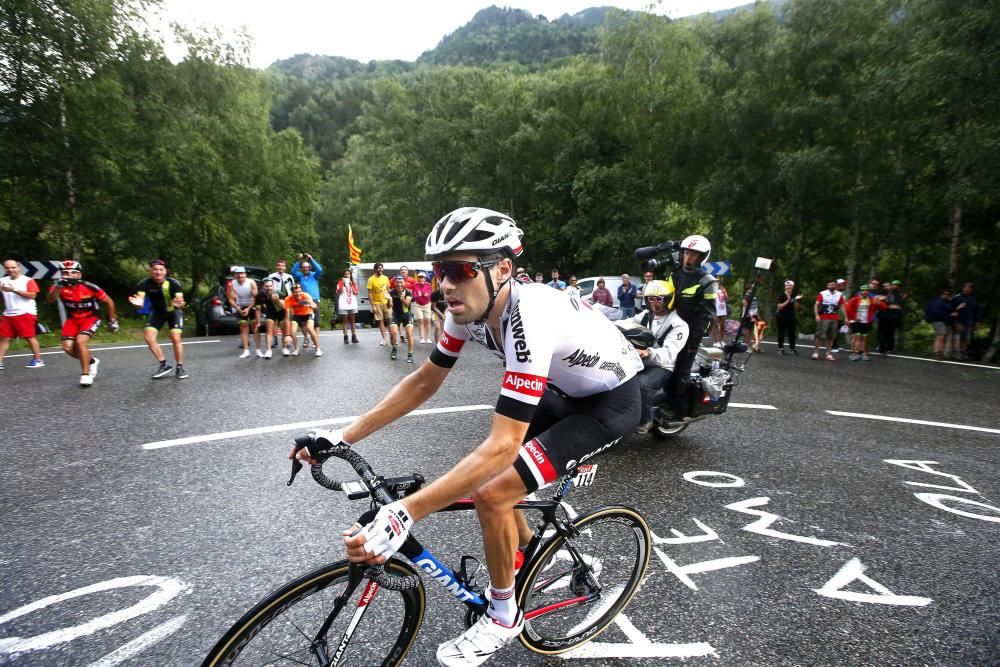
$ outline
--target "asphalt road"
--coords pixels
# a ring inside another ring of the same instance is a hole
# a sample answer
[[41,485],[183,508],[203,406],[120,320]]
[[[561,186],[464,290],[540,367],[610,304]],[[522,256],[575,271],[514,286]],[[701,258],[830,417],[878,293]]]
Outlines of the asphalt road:
[[[657,537],[656,552],[641,590],[617,624],[570,661],[598,665],[997,665],[1000,656],[1000,371],[983,367],[879,356],[869,363],[829,362],[778,356],[771,347],[751,360],[734,402],[774,408],[732,407],[727,414],[692,426],[673,442],[638,436],[601,456],[594,486],[572,492],[567,500],[581,511],[611,502],[631,505],[643,512]],[[359,345],[343,346],[339,334],[323,335],[326,356],[239,360],[236,338],[192,339],[186,349],[190,380],[151,380],[152,358],[144,347],[100,350],[101,374],[91,388],[80,388],[76,363],[58,351],[45,356],[47,367],[31,372],[12,354],[0,376],[3,392],[0,497],[0,665],[195,665],[227,627],[267,592],[295,576],[341,556],[337,534],[365,508],[308,481],[287,488],[289,438],[307,428],[287,425],[358,415],[412,369],[377,345],[377,334],[366,329]],[[357,446],[380,473],[439,475],[485,435],[502,370],[496,360],[475,349],[459,362],[442,391],[423,407],[472,409],[410,416]],[[417,533],[447,563],[479,550],[478,523],[465,513],[428,518]],[[429,611],[408,665],[433,665],[436,645],[460,632],[461,610],[428,579]],[[515,644],[493,659],[496,665],[556,665],[562,658],[542,658]],[[858,415],[898,417],[913,422],[872,420]],[[251,430],[206,441],[203,436]]]

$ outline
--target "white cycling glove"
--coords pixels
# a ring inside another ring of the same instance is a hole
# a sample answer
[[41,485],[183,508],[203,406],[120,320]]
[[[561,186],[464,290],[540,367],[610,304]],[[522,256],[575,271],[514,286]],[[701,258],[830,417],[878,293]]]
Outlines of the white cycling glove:
[[307,455],[313,459],[315,454],[327,450],[331,447],[337,445],[342,444],[349,447],[351,443],[346,442],[343,437],[343,429],[324,430],[320,429],[315,429],[309,432],[313,439],[313,443],[305,448]]
[[363,530],[366,540],[364,546],[366,551],[376,556],[383,556],[388,558],[398,550],[406,540],[413,522],[412,518],[401,502],[397,501],[382,507],[371,522]]

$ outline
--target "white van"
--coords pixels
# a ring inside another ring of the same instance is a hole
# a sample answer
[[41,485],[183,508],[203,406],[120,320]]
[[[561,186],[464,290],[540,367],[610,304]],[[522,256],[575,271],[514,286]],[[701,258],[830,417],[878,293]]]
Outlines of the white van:
[[[581,278],[577,278],[577,287],[580,289],[582,297],[590,301],[589,297],[597,285],[597,281],[601,279],[605,280],[605,287],[610,291],[614,307],[618,308],[619,306],[617,295],[618,289],[622,283],[621,275],[615,276],[597,276]],[[630,275],[630,280],[638,289],[642,284],[641,278]]]
[[[358,289],[358,312],[356,320],[358,324],[373,325],[373,316],[367,288],[368,279],[375,273],[374,269],[375,263],[363,263],[351,267]],[[404,266],[409,269],[409,275],[415,279],[417,271],[424,271],[428,277],[428,282],[431,282],[432,272],[431,262],[423,260],[404,262],[382,262],[383,268],[383,274],[391,280],[399,273],[399,269]]]

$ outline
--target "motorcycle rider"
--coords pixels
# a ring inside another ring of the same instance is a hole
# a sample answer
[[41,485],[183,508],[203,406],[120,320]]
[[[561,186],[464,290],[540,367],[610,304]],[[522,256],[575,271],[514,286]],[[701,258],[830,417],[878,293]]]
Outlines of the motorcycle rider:
[[642,400],[640,424],[634,433],[647,434],[653,427],[653,412],[656,396],[661,390],[665,391],[678,359],[685,347],[689,333],[689,326],[674,309],[675,295],[671,283],[659,280],[651,280],[644,285],[643,294],[648,306],[645,311],[629,319],[627,323],[640,325],[650,331],[655,338],[655,344],[651,348],[637,350],[645,368],[638,374]]
[[685,346],[678,356],[668,384],[668,406],[675,419],[686,419],[691,368],[702,338],[709,330],[715,315],[717,280],[702,267],[711,253],[711,244],[703,235],[690,235],[680,242],[679,266],[668,276],[668,281],[675,294],[675,305],[677,313],[690,329]]

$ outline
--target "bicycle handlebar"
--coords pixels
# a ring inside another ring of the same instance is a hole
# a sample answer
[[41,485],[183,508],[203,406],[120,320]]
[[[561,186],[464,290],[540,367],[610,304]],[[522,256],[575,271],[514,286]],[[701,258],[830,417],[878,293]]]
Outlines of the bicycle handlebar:
[[[323,487],[337,491],[343,490],[343,482],[332,480],[323,473],[323,464],[331,458],[339,458],[347,462],[355,471],[376,500],[384,505],[391,503],[397,500],[382,484],[382,478],[376,475],[368,462],[354,450],[339,443],[314,455],[316,462],[311,467],[311,474],[314,480]],[[419,586],[419,579],[416,575],[404,576],[393,575],[386,572],[384,564],[366,566],[369,576],[379,585],[389,590],[406,590]],[[407,557],[413,557],[422,552],[423,548],[411,533],[399,551]],[[300,447],[306,447],[316,441],[311,433],[295,437],[294,443]],[[293,459],[291,477],[287,484],[291,485],[302,464],[298,459]]]

